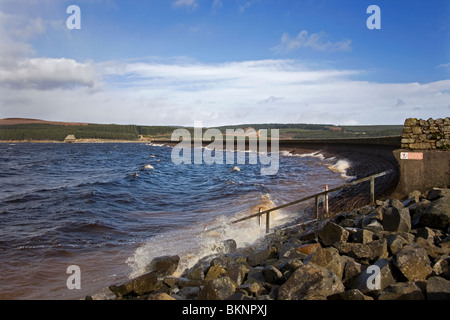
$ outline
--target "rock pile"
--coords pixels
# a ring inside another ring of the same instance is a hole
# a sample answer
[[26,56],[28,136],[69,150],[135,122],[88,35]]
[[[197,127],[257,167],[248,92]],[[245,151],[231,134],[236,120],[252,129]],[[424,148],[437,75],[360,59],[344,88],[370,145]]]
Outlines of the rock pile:
[[159,257],[149,265],[147,273],[120,285],[109,286],[118,299],[209,300],[259,300],[263,299],[296,300],[302,299],[311,300],[345,300],[450,299],[450,189],[433,189],[423,194],[415,190],[403,203],[395,198],[377,202],[376,206],[369,206],[342,213],[333,218],[315,222],[306,227],[295,227],[279,230],[267,236],[256,245],[245,248],[237,248],[231,244],[234,240],[227,240],[226,251],[200,260],[196,265],[184,271],[180,277],[171,276],[178,265],[179,256]]
[[431,118],[427,120],[412,118],[407,119],[404,124],[401,143],[401,148],[418,149],[426,150],[431,149],[435,149],[450,150],[450,118],[446,117],[445,119],[440,118],[435,120]]

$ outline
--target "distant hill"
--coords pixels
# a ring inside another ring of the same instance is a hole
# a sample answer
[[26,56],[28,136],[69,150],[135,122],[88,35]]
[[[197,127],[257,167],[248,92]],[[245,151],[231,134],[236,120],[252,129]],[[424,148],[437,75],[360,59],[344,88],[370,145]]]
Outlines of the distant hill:
[[[129,141],[170,140],[173,131],[181,127],[171,126],[147,126],[133,125],[99,124],[68,122],[49,121],[36,119],[16,118],[0,119],[0,141],[63,141],[69,135],[73,135],[78,139],[119,140]],[[270,123],[268,124],[247,124],[216,127],[224,133],[226,129],[253,128],[257,131],[261,129],[279,129],[281,139],[317,139],[362,138],[392,136],[401,136],[403,125],[340,126],[325,124],[290,124]],[[187,128],[191,133],[193,128]]]
[[8,125],[29,124],[44,124],[59,125],[70,126],[87,125],[87,123],[67,122],[48,121],[44,120],[37,119],[19,118],[6,118],[4,119],[0,119],[0,125]]

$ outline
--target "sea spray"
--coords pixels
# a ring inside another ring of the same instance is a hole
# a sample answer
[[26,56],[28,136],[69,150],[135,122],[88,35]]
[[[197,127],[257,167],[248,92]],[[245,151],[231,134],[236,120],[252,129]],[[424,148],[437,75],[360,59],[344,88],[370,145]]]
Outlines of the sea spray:
[[334,172],[340,173],[343,178],[346,179],[352,179],[353,177],[347,175],[347,170],[351,167],[351,163],[347,160],[341,159],[342,160],[338,160],[335,164],[331,165],[328,166],[329,169]]
[[[130,278],[135,277],[145,272],[146,266],[155,258],[164,255],[176,255],[180,256],[180,263],[175,275],[180,275],[184,270],[191,267],[200,259],[206,256],[218,253],[217,248],[221,247],[224,241],[232,238],[236,243],[238,248],[250,245],[265,235],[265,219],[261,219],[260,225],[256,217],[236,224],[229,224],[232,221],[258,212],[258,208],[264,211],[275,206],[271,198],[270,194],[265,194],[260,197],[260,202],[253,206],[247,211],[236,214],[232,219],[223,215],[219,216],[210,223],[199,225],[174,232],[169,232],[150,239],[136,250],[133,256],[129,257],[126,262],[131,268]],[[271,213],[271,227],[277,227],[287,222],[291,218],[288,213],[281,210]]]

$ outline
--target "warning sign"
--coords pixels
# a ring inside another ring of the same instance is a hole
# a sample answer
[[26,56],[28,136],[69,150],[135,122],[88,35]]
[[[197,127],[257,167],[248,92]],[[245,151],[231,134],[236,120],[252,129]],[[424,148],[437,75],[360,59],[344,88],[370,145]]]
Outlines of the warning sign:
[[423,153],[404,152],[403,152],[401,152],[400,155],[400,159],[405,160],[423,160]]

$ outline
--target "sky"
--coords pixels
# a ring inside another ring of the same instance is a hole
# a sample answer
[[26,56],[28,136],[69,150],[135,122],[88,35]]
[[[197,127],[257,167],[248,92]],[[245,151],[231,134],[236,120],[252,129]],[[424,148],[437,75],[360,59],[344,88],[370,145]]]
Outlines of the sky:
[[[193,126],[196,120],[208,127],[249,123],[312,123],[345,125],[403,124],[406,118],[443,118],[450,115],[450,1],[446,0],[134,0],[69,0],[0,0],[0,118],[20,117],[59,121],[124,124]],[[66,9],[74,4],[80,9],[79,20],[75,13]],[[380,10],[378,15],[368,7],[375,4]],[[379,22],[379,29],[368,28],[368,24]],[[81,29],[72,28],[78,22]]]

